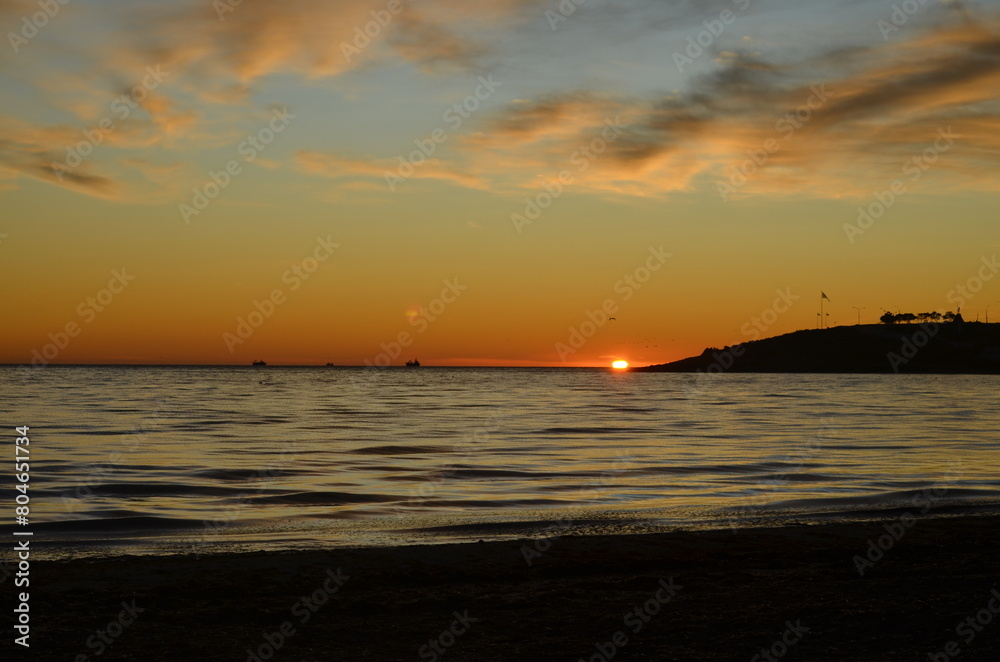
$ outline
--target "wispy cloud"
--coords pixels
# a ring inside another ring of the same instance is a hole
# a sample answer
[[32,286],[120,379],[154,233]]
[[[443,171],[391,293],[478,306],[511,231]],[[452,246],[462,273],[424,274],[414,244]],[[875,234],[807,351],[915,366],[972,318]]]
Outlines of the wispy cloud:
[[1000,87],[1000,23],[945,26],[877,47],[845,49],[797,62],[771,62],[754,55],[731,54],[719,62],[717,71],[692,80],[688,90],[650,98],[616,98],[580,91],[549,94],[532,101],[516,101],[494,115],[480,132],[465,141],[466,155],[485,173],[500,176],[521,170],[520,182],[564,164],[570,154],[599,135],[606,117],[621,117],[630,126],[621,139],[611,142],[578,183],[583,189],[608,190],[608,182],[630,182],[632,192],[651,194],[709,186],[748,159],[748,154],[774,138],[780,145],[743,194],[871,195],[870,186],[880,178],[899,176],[901,162],[926,148],[943,128],[959,134],[960,145],[934,168],[943,189],[996,189],[996,179],[989,175],[1000,151],[1000,101],[996,92]]
[[[387,173],[396,174],[399,163],[397,160],[383,159],[347,158],[328,153],[312,151],[302,151],[297,156],[297,161],[303,171],[339,180],[355,180],[359,178],[373,178],[384,181]],[[437,159],[428,159],[415,168],[408,179],[420,179],[444,181],[470,188],[485,189],[488,183],[476,175],[466,172],[451,163]],[[357,187],[360,182],[344,181],[341,185]],[[388,185],[383,183],[383,191],[389,191]]]
[[[710,191],[770,139],[780,138],[780,147],[738,195],[869,195],[872,182],[897,176],[902,161],[923,149],[941,127],[961,136],[930,174],[938,191],[996,189],[990,173],[1000,151],[1000,21],[981,7],[973,11],[958,1],[935,5],[884,41],[871,21],[869,41],[841,35],[827,38],[824,51],[793,39],[765,50],[741,41],[741,26],[721,37],[691,75],[654,93],[648,81],[545,77],[546,59],[565,44],[569,61],[592,50],[590,38],[614,41],[624,34],[653,39],[668,29],[675,32],[655,51],[667,62],[687,31],[733,4],[730,0],[609,3],[601,1],[580,5],[571,22],[552,32],[543,15],[559,3],[536,0],[501,0],[480,8],[457,0],[409,2],[378,29],[360,55],[346,57],[344,50],[386,5],[385,0],[287,0],[281,3],[240,3],[220,16],[214,4],[186,0],[179,2],[136,2],[107,14],[107,39],[99,44],[74,42],[25,54],[21,85],[32,86],[54,110],[43,118],[12,112],[0,125],[0,166],[11,172],[105,198],[128,199],[137,179],[150,186],[183,181],[184,173],[204,174],[204,168],[175,168],[173,164],[195,160],[200,151],[235,139],[264,103],[261,92],[283,77],[328,91],[342,81],[375,75],[379,65],[406,65],[431,79],[510,63],[503,90],[523,97],[479,111],[411,177],[500,192],[535,188],[562,168],[572,168],[574,155],[599,138],[610,120],[628,128],[576,174],[574,189],[633,196],[663,195],[675,191]],[[59,178],[52,167],[107,110],[108,100],[127,92],[144,66],[156,64],[171,76],[107,137],[96,157]],[[387,159],[365,156],[364,146],[350,150],[301,149],[291,163],[268,154],[269,168],[289,167],[340,181],[380,185],[396,164]],[[789,136],[780,121],[806,104],[818,85],[829,95]],[[0,0],[8,21],[35,5],[14,0]],[[746,16],[773,13],[774,2],[763,1],[748,8]],[[78,52],[80,66],[58,67]],[[882,12],[869,1],[851,7]],[[578,25],[586,39],[569,40]]]

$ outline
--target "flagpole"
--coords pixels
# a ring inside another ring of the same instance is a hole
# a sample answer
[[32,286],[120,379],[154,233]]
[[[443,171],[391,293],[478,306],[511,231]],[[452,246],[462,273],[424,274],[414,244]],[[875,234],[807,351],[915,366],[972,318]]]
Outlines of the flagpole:
[[825,324],[823,300],[823,294],[821,291],[820,305],[821,303],[820,318],[820,327],[821,329],[825,328]]

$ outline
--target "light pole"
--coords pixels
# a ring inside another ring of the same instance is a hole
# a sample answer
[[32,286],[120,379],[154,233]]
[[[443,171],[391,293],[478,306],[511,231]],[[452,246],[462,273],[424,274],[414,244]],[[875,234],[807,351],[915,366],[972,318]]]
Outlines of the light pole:
[[865,306],[860,308],[851,306],[858,312],[858,325],[862,324],[861,323],[861,311],[865,310]]

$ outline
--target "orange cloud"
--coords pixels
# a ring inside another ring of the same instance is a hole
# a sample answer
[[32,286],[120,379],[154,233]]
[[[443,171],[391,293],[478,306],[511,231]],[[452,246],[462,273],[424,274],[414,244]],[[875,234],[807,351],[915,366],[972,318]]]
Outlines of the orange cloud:
[[[935,162],[931,176],[942,190],[995,190],[998,185],[990,173],[1000,146],[996,127],[1000,122],[1000,39],[995,22],[989,26],[962,24],[916,34],[912,39],[852,52],[841,51],[795,64],[771,64],[753,56],[730,55],[716,73],[693,80],[691,90],[655,98],[615,98],[582,91],[546,95],[535,101],[517,100],[490,118],[482,130],[461,142],[472,171],[520,186],[536,187],[560,167],[574,171],[576,190],[611,191],[631,195],[653,195],[679,190],[699,190],[726,181],[739,169],[754,171],[740,194],[846,196],[870,196],[872,183],[900,176],[901,165],[932,145],[942,129],[958,135],[954,149]],[[629,126],[618,139],[602,144],[599,138],[612,117]],[[579,159],[590,143],[603,151],[595,159]],[[744,165],[764,148],[767,163]]]
[[[398,176],[399,159],[372,159],[346,158],[327,153],[311,151],[300,151],[297,156],[297,161],[305,172],[321,175],[336,179],[345,179],[361,177],[372,177],[385,181],[387,176]],[[424,179],[446,181],[470,188],[485,189],[488,184],[477,176],[439,159],[428,159],[412,167],[412,173],[404,179]],[[385,184],[384,192],[390,192],[389,185]]]

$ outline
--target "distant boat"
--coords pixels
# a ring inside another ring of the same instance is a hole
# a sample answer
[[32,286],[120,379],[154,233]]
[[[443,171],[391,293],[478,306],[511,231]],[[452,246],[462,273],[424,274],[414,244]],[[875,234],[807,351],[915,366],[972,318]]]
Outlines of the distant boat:
[[412,359],[414,360],[407,361],[405,364],[406,367],[420,367],[420,362],[416,359]]
[[331,362],[327,362],[326,365],[326,367],[334,367],[335,364]]
[[252,362],[252,366],[257,366],[262,367],[267,365],[266,361],[261,360],[257,360]]

